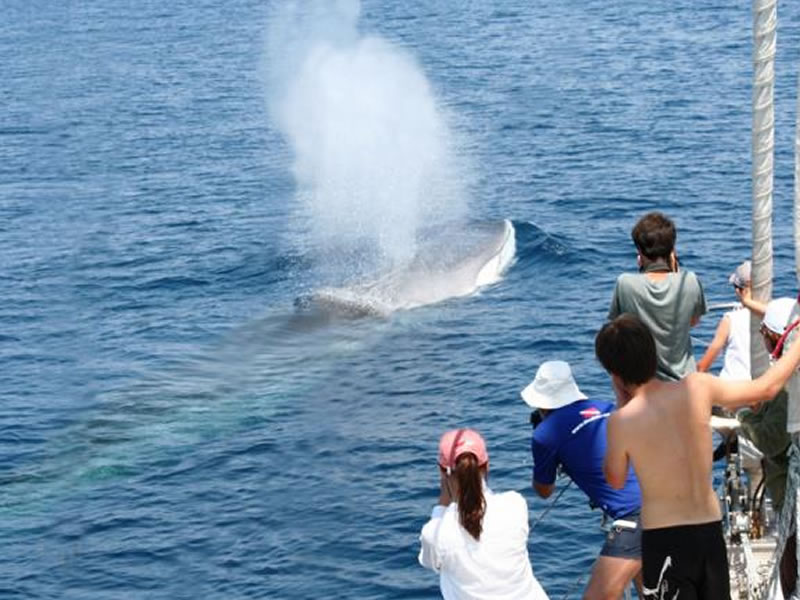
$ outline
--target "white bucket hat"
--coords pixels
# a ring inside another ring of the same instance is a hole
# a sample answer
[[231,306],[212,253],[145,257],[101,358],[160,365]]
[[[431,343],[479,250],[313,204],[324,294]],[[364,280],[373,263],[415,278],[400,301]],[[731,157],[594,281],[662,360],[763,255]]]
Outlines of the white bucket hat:
[[524,401],[533,408],[539,408],[551,410],[565,406],[579,400],[588,398],[579,389],[573,377],[569,364],[564,361],[547,361],[540,366],[533,381],[521,391],[521,395]]

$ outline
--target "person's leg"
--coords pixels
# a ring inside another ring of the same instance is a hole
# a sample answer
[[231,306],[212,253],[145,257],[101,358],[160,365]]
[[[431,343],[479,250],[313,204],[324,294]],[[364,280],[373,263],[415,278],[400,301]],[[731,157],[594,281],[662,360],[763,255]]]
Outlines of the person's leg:
[[795,589],[797,568],[796,541],[796,534],[793,534],[787,539],[785,548],[780,563],[780,578],[782,590],[785,598],[789,598],[791,594]]
[[613,557],[600,555],[593,566],[591,577],[583,596],[583,600],[620,600],[627,586],[629,586],[631,581],[641,570],[641,561],[637,559]]
[[594,565],[590,579],[583,596],[583,600],[618,600],[634,577],[641,572],[641,526],[638,510],[614,521],[611,528],[607,533],[605,541],[599,556]]
[[679,598],[679,600],[698,600],[697,584],[700,562],[692,538],[691,526],[677,526],[642,531],[642,569],[644,598],[648,600],[658,600]]
[[644,598],[643,579],[643,574],[641,570],[636,574],[634,580],[634,584],[638,594],[638,598],[642,599]]
[[721,522],[698,525],[697,547],[704,559],[703,582],[699,596],[700,600],[717,600],[721,598],[730,599],[730,588],[729,569],[726,546],[722,530]]

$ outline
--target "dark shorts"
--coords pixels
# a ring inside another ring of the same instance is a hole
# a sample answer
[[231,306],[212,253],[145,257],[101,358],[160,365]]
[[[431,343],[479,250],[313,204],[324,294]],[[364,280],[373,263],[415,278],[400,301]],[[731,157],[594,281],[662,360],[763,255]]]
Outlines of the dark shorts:
[[730,598],[727,553],[721,523],[717,522],[642,530],[642,552],[644,587],[644,597],[654,599],[677,597],[681,600],[717,600]]
[[[619,558],[634,559],[641,559],[641,539],[642,531],[638,512],[617,519],[613,523],[611,529],[607,534],[603,547],[602,547],[599,555]],[[636,524],[630,528],[629,523]]]

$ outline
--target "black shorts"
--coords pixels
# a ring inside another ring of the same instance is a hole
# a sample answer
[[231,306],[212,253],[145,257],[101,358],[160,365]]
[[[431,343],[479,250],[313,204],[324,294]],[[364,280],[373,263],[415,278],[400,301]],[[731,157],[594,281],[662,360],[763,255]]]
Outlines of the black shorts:
[[606,535],[606,538],[600,552],[600,556],[605,556],[639,560],[641,557],[641,541],[642,531],[640,523],[639,512],[637,512],[618,519],[613,522],[611,528]]
[[642,530],[642,551],[644,590],[644,597],[653,599],[674,598],[681,600],[717,600],[730,598],[727,553],[721,523],[717,522]]

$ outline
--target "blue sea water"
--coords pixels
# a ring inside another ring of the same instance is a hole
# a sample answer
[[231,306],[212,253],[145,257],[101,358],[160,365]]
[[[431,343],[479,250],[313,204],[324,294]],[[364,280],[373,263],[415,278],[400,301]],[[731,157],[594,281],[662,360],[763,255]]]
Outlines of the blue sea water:
[[[593,357],[593,336],[604,319],[616,274],[636,267],[628,231],[641,213],[657,208],[675,217],[681,262],[698,273],[711,301],[730,301],[726,275],[750,252],[751,13],[747,3],[701,1],[468,2],[363,0],[360,27],[415,55],[442,105],[452,114],[476,176],[468,211],[473,219],[512,219],[517,229],[518,259],[503,281],[474,296],[374,319],[295,327],[293,298],[314,287],[315,259],[299,251],[286,226],[296,201],[290,148],[269,118],[261,69],[272,6],[253,0],[4,2],[0,33],[0,394],[0,597],[77,599],[144,598],[435,598],[439,581],[416,563],[417,534],[437,496],[436,440],[443,429],[467,424],[483,431],[490,445],[492,487],[523,492],[534,520],[548,504],[530,492],[529,424],[519,393],[544,359],[570,360],[583,390],[610,399],[608,379]],[[776,294],[794,294],[791,212],[794,125],[800,52],[800,10],[796,4],[779,5],[775,210]],[[553,598],[575,597],[600,545],[599,515],[571,488],[530,534],[529,549],[535,573]],[[698,341],[709,338],[717,318],[711,314],[697,330]]]

